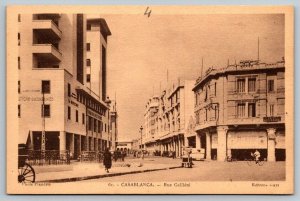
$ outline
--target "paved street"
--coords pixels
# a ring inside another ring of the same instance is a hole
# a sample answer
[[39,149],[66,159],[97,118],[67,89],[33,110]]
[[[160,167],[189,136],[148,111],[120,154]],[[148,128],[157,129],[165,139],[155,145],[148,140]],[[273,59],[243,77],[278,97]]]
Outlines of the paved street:
[[92,162],[73,162],[69,165],[39,166],[34,166],[36,174],[36,182],[61,182],[76,181],[86,179],[96,178],[111,177],[116,175],[129,174],[135,174],[139,172],[154,171],[172,168],[176,168],[180,166],[180,159],[174,159],[158,157],[146,157],[145,159],[137,158],[126,158],[124,162],[122,161],[113,162],[112,167],[107,174],[102,163]]
[[[136,182],[134,181],[141,182],[145,181],[149,182],[172,181],[238,181],[276,181],[285,179],[285,162],[268,162],[261,166],[256,165],[248,166],[246,162],[241,161],[237,162],[220,162],[212,161],[208,162],[194,161],[195,164],[193,168],[181,168],[142,173],[119,176],[103,178],[99,179],[80,181],[81,182]],[[161,161],[167,162],[169,160],[161,159]],[[174,159],[177,161],[180,163],[180,159]]]

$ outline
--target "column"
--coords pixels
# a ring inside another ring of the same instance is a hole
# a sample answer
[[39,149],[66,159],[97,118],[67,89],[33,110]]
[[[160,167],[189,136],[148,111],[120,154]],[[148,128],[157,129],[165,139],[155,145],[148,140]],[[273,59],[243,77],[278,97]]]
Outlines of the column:
[[200,133],[196,133],[196,140],[195,138],[196,142],[195,141],[196,144],[196,148],[199,149],[201,148],[201,142]]
[[267,153],[268,153],[267,160],[270,161],[276,161],[275,152],[275,147],[276,133],[276,129],[274,128],[270,128],[268,129],[267,129],[268,145],[267,150],[268,148]]
[[59,147],[60,151],[62,151],[66,150],[66,133],[62,131],[60,132],[59,133]]
[[89,144],[89,137],[87,136],[86,135],[85,142],[86,151],[90,151],[89,148],[90,147]]
[[172,147],[172,151],[176,151],[176,146],[174,137],[173,136]]
[[94,151],[98,151],[98,139],[96,137],[94,140]]
[[227,155],[226,156],[227,148],[227,135],[228,127],[226,126],[218,126],[217,129],[218,141],[217,158],[218,161],[224,161],[226,159]]
[[79,153],[77,154],[81,155],[82,148],[81,145],[81,135],[78,135],[79,139],[78,142],[79,140]]
[[206,132],[206,160],[211,160],[211,141],[212,143],[211,138],[211,134],[208,132]]
[[184,139],[184,146],[187,147],[189,146],[188,139],[186,136]]
[[74,134],[72,134],[74,133],[70,134],[70,156],[74,157],[74,151],[75,153],[74,146]]
[[231,149],[227,149],[227,156],[231,158],[232,156]]
[[180,155],[180,149],[179,142],[179,138],[177,138],[176,145],[176,149],[177,147],[176,152],[176,156],[179,157]]
[[179,135],[178,140],[178,156],[181,157],[181,138]]

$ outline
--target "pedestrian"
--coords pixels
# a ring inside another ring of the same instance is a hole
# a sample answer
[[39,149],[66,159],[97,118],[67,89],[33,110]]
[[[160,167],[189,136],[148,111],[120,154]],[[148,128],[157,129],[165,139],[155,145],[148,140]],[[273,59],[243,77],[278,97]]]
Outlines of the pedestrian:
[[104,156],[103,163],[105,167],[106,172],[109,173],[109,169],[111,168],[112,164],[112,156],[108,148],[105,150]]
[[254,155],[256,164],[257,164],[260,159],[260,152],[257,150],[256,150],[253,155]]
[[141,158],[144,159],[144,153],[145,152],[141,151]]
[[115,163],[117,161],[118,157],[117,151],[115,151],[113,155]]
[[122,151],[121,153],[122,161],[124,161],[125,155],[125,151]]
[[172,153],[172,158],[175,159],[176,157],[176,152],[174,150]]

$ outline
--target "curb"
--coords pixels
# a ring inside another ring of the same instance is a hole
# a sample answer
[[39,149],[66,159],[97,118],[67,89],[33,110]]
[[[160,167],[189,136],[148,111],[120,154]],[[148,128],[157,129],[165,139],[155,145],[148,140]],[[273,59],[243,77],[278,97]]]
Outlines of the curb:
[[182,168],[182,166],[174,166],[172,167],[163,168],[155,169],[137,170],[136,171],[126,172],[113,173],[109,174],[99,175],[90,176],[78,177],[67,178],[59,179],[48,180],[38,181],[35,183],[56,183],[73,182],[87,180],[103,178],[107,177],[111,177],[125,175],[130,174],[143,173],[156,171],[173,169]]

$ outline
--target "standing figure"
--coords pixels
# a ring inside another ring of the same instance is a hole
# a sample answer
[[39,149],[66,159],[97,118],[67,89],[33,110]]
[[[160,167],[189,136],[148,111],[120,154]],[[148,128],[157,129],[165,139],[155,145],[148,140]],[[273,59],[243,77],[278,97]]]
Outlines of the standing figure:
[[107,148],[104,153],[104,156],[103,163],[105,167],[106,172],[109,173],[109,169],[111,168],[112,164],[112,156],[109,150],[107,149],[109,148]]
[[121,155],[122,161],[124,161],[125,155],[125,151],[121,151]]
[[116,150],[113,155],[115,163],[117,161],[118,157],[118,152]]
[[254,155],[256,163],[257,164],[260,158],[260,153],[257,149],[254,153]]

